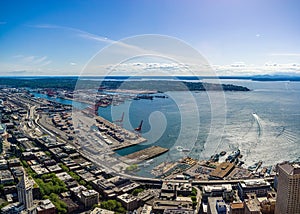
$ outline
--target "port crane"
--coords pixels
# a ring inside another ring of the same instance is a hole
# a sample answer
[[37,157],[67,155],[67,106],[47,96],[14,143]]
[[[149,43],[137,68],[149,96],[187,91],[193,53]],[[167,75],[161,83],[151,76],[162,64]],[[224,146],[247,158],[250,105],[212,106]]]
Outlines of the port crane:
[[136,132],[141,132],[142,127],[143,123],[143,121],[142,119],[138,127],[134,129]]
[[124,116],[124,112],[123,112],[121,117],[122,118],[114,121],[113,122],[118,124],[118,125],[122,127],[123,125]]
[[113,121],[115,122],[122,123],[124,118],[124,113],[123,111],[121,118],[121,119]]

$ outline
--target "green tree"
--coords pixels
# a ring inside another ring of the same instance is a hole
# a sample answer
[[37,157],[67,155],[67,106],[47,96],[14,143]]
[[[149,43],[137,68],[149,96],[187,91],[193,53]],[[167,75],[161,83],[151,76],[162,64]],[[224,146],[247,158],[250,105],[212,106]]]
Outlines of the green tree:
[[138,189],[134,189],[132,192],[132,195],[137,196],[139,193],[144,191],[144,189],[140,188],[136,188]]
[[61,163],[58,165],[64,170],[62,171],[69,172],[69,168],[63,164]]

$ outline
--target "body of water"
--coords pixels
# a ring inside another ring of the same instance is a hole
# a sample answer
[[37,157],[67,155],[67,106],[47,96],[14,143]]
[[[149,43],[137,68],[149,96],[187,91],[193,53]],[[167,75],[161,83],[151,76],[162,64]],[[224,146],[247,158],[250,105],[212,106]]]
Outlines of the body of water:
[[[124,155],[155,145],[169,148],[170,151],[154,159],[150,167],[143,168],[137,174],[149,177],[152,167],[164,161],[171,161],[187,155],[199,159],[204,159],[218,152],[225,151],[229,153],[239,148],[246,165],[250,165],[262,159],[264,165],[272,165],[287,160],[299,160],[300,148],[300,82],[260,82],[240,80],[222,80],[222,83],[229,83],[248,87],[252,91],[246,92],[167,92],[169,99],[157,98],[150,100],[130,100],[118,106],[110,106],[106,108],[99,108],[98,114],[111,121],[121,118],[122,112],[125,112],[123,127],[133,131],[143,119],[142,136],[149,140],[142,144],[130,147],[117,151],[118,155]],[[55,98],[51,98],[60,103],[71,104],[72,101]],[[38,94],[33,94],[38,97],[49,98]],[[179,150],[178,146],[185,148],[184,152]],[[79,103],[73,103],[78,107]]]

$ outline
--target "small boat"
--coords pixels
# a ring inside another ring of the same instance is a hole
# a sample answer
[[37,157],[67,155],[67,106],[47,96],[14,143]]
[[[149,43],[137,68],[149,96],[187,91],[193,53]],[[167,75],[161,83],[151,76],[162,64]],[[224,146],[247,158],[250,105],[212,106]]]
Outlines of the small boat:
[[190,150],[186,148],[184,148],[181,146],[177,146],[176,149],[177,151],[182,152],[190,152]]
[[219,154],[214,154],[216,155],[211,156],[211,160],[215,162],[218,162],[219,160]]
[[226,151],[221,151],[220,154],[220,156],[224,156],[226,153]]
[[153,159],[150,159],[145,162],[149,164],[152,163],[153,163]]

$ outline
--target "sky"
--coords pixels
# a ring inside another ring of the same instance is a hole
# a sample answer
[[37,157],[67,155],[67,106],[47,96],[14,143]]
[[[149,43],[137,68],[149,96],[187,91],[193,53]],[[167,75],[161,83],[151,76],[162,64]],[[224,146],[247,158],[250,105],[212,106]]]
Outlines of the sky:
[[[300,74],[300,1],[296,0],[169,0],[85,0],[46,0],[42,1],[34,0],[23,1],[7,0],[0,0],[0,76],[43,75],[80,75],[84,74],[93,58],[104,49],[108,49],[117,42],[123,49],[126,45],[130,52],[133,46],[139,46],[139,42],[130,40],[130,45],[127,44],[127,39],[141,35],[153,34],[178,40],[198,51],[219,75],[293,74]],[[157,66],[162,69],[166,67],[170,70],[175,63],[171,60],[157,60],[148,61],[140,57],[133,60],[124,60],[119,68],[130,70],[130,66],[139,64],[144,69],[160,63],[164,66]],[[111,53],[108,57],[115,57],[119,53]],[[159,49],[163,42],[154,45]],[[96,71],[88,73],[97,75]],[[183,60],[180,65],[187,63]]]

